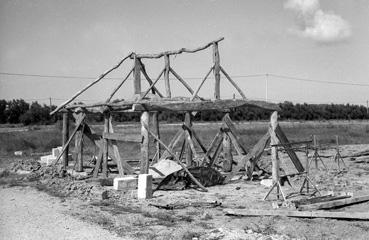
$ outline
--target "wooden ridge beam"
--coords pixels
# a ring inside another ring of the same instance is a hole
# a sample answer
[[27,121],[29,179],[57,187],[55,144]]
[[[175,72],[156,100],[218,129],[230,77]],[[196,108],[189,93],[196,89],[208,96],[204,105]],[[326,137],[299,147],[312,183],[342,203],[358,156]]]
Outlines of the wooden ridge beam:
[[211,46],[212,46],[213,43],[217,43],[225,39],[222,37],[218,39],[217,39],[206,44],[197,48],[192,49],[184,48],[178,49],[180,50],[167,51],[156,54],[137,54],[135,55],[139,58],[160,58],[166,55],[176,55],[184,53],[194,53],[205,49]]

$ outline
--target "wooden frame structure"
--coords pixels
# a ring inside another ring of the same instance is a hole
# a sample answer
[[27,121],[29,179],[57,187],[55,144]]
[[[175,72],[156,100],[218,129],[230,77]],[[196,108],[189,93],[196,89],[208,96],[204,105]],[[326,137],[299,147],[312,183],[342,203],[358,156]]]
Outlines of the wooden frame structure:
[[[63,112],[63,148],[61,156],[65,170],[68,165],[68,159],[69,145],[74,136],[78,136],[76,143],[78,151],[77,171],[83,171],[82,149],[83,145],[83,135],[92,140],[99,149],[99,152],[93,173],[96,178],[101,167],[104,178],[108,176],[108,160],[109,156],[116,162],[120,175],[131,174],[135,171],[126,161],[119,156],[119,150],[117,146],[117,141],[141,143],[140,173],[148,173],[149,167],[149,138],[153,137],[156,142],[156,154],[152,159],[157,160],[168,155],[174,155],[171,151],[173,146],[178,143],[180,137],[185,136],[182,149],[186,149],[186,166],[193,165],[193,159],[196,155],[193,139],[201,146],[210,167],[215,156],[208,156],[208,150],[201,142],[192,127],[191,112],[207,110],[217,110],[226,112],[235,107],[250,106],[273,110],[280,109],[276,104],[260,101],[248,100],[244,93],[220,64],[219,43],[225,38],[220,38],[195,49],[182,48],[178,50],[164,52],[156,54],[140,54],[132,52],[122,59],[115,65],[55,109],[51,114]],[[170,65],[170,57],[186,53],[195,53],[212,47],[212,65],[205,76],[196,88],[192,88]],[[110,73],[120,67],[127,61],[133,61],[133,67],[129,72],[115,88],[105,101],[91,104],[70,104],[79,96],[104,78]],[[158,116],[160,111],[177,111],[186,113],[184,124],[180,130],[179,136],[175,136],[173,141],[167,146],[160,140],[160,134]],[[110,115],[115,112],[141,112],[141,133],[134,137],[130,137],[114,132]],[[240,95],[241,99],[220,99],[220,89],[221,73],[233,85]],[[97,113],[104,113],[104,132],[100,135],[96,134],[86,121],[86,113]],[[133,78],[133,96],[130,100],[112,101],[113,97],[132,74]],[[146,70],[144,62],[145,59],[160,59],[164,59],[164,66],[155,79],[150,78]],[[169,77],[174,76],[191,94],[190,98],[172,96]],[[212,72],[214,76],[214,99],[204,99],[198,95],[201,88]],[[232,164],[229,140],[239,142],[238,137],[233,134],[229,134],[226,129],[222,129],[222,147],[227,151],[228,167],[229,171]],[[67,118],[72,115],[76,121],[76,128],[70,135],[68,131],[69,122]],[[156,85],[163,75],[165,90],[160,90]],[[144,78],[149,84],[148,89],[142,89],[141,83]],[[151,116],[153,124],[153,130],[149,129]],[[226,121],[232,123],[228,115]],[[248,154],[244,149],[242,154]],[[232,129],[229,124],[228,129]]]

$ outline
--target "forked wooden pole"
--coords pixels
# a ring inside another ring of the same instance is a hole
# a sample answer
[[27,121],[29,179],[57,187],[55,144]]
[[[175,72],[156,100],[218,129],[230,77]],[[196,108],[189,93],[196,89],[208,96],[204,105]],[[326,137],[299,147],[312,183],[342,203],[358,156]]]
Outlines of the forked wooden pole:
[[116,65],[112,68],[103,73],[102,75],[92,82],[85,87],[74,95],[73,97],[63,103],[50,113],[50,115],[52,115],[57,112],[62,108],[71,102],[80,95],[92,86],[99,82],[102,79],[111,72],[116,69],[127,59],[131,57],[133,53],[131,53],[124,58]]

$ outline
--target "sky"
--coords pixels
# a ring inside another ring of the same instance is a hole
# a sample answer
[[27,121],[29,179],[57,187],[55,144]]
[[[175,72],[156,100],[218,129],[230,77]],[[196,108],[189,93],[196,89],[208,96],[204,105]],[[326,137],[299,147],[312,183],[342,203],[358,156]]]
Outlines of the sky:
[[[220,37],[226,38],[219,45],[221,65],[246,94],[246,98],[276,102],[285,101],[315,103],[346,103],[366,105],[369,98],[369,4],[367,0],[344,1],[340,0],[157,0],[114,1],[85,0],[0,0],[0,99],[11,99],[22,98],[29,101],[37,100],[48,104],[50,97],[53,104],[60,104],[131,52],[144,53],[153,53],[185,47],[195,48]],[[171,57],[171,67],[195,89],[213,64],[211,48],[195,54],[184,54]],[[114,73],[80,96],[79,100],[88,103],[104,100],[132,67],[132,61],[127,61]],[[164,66],[164,59],[150,60],[145,59],[144,63],[151,78],[155,79]],[[222,75],[221,86],[221,98],[231,98],[237,92]],[[117,98],[129,99],[133,94],[132,80],[130,78],[116,94]],[[200,92],[200,96],[213,98],[214,78],[209,78]],[[174,96],[189,96],[184,87],[173,80],[171,85]],[[79,78],[55,78],[50,76],[74,76]],[[161,80],[157,85],[164,93],[164,84]],[[44,76],[30,76],[8,75],[9,73]]]

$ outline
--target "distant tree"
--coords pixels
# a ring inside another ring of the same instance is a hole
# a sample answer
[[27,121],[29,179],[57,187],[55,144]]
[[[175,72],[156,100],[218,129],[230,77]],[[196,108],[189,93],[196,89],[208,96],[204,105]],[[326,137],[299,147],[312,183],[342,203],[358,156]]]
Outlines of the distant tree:
[[7,109],[7,101],[5,100],[0,100],[0,123],[2,124],[7,122],[6,107]]
[[20,121],[19,119],[21,115],[28,111],[29,107],[29,104],[27,103],[22,99],[17,99],[15,100],[9,101],[7,105],[8,105],[6,112],[7,116],[7,122],[10,123],[19,123]]

